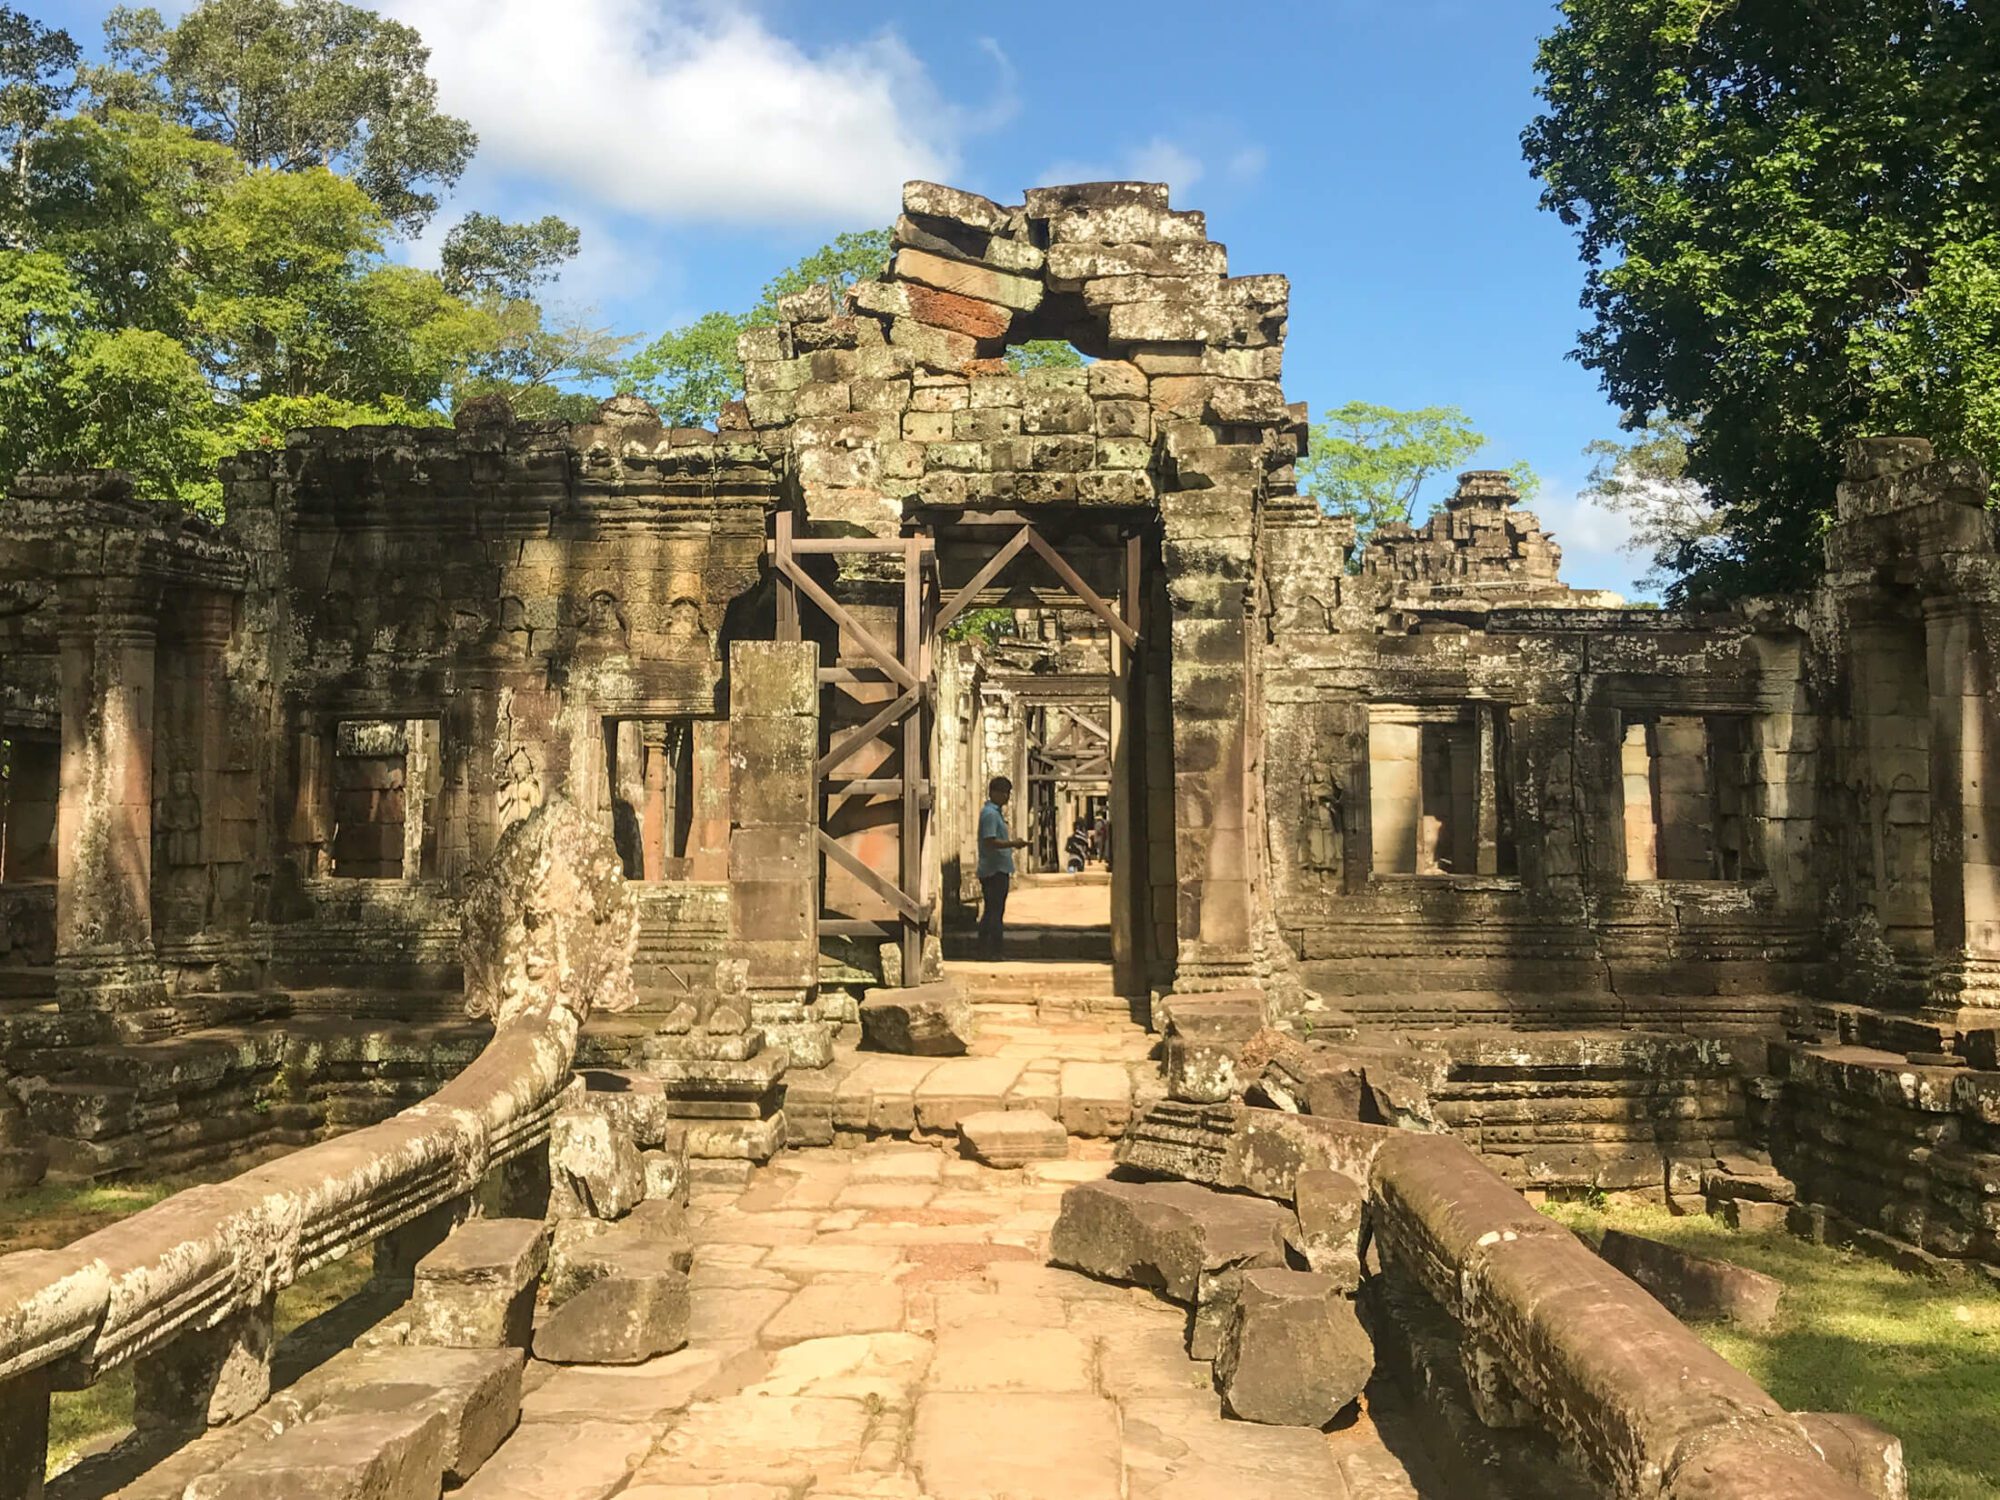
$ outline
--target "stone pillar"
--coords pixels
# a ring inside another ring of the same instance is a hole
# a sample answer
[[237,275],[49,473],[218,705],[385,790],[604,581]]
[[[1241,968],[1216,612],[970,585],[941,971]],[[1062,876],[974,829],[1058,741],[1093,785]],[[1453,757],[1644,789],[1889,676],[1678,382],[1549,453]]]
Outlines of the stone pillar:
[[663,880],[670,845],[671,803],[671,764],[668,745],[668,726],[665,721],[651,720],[644,723],[641,734],[643,745],[643,803],[641,815],[641,833],[643,856],[643,879],[650,881]]
[[729,723],[725,720],[699,720],[692,725],[691,738],[693,811],[689,837],[690,880],[716,883],[727,879],[730,826]]
[[816,808],[818,649],[814,642],[739,642],[731,645],[730,734],[732,825],[730,842],[731,952],[745,961],[751,1000],[805,1002],[816,987],[818,951]]
[[1183,484],[1198,476],[1203,485],[1163,495],[1163,561],[1172,597],[1171,651],[1175,864],[1178,875],[1176,989],[1182,991],[1234,989],[1257,985],[1256,936],[1248,810],[1251,764],[1249,685],[1251,644],[1247,616],[1252,572],[1253,478],[1263,466],[1259,450],[1217,446],[1181,454],[1179,468]]
[[57,968],[59,997],[65,1006],[132,1012],[160,1006],[165,996],[153,944],[151,909],[156,602],[151,589],[134,580],[105,579],[88,595],[67,601],[60,625],[62,760],[58,815]]
[[1515,803],[1519,868],[1524,894],[1533,907],[1572,920],[1582,920],[1583,862],[1578,831],[1580,811],[1576,782],[1573,709],[1564,704],[1529,704],[1516,707],[1511,716],[1515,771]]
[[1498,762],[1498,705],[1477,702],[1474,706],[1476,717],[1476,763],[1474,797],[1476,823],[1475,868],[1477,875],[1488,876],[1498,874],[1500,867],[1500,776]]
[[270,1395],[270,1359],[274,1342],[274,1298],[266,1297],[261,1303],[229,1315],[214,1327],[180,1336],[167,1346],[134,1361],[134,1424],[142,1431],[198,1433],[202,1428],[235,1421],[255,1411]]
[[1931,784],[1931,893],[1936,954],[1926,1018],[1955,1029],[2000,1024],[2000,707],[1995,701],[1994,634],[1988,611],[1971,598],[1956,596],[1926,600],[1924,611],[1928,663]]
[[50,1393],[47,1369],[32,1369],[0,1382],[0,1500],[41,1500],[44,1490],[50,1406]]

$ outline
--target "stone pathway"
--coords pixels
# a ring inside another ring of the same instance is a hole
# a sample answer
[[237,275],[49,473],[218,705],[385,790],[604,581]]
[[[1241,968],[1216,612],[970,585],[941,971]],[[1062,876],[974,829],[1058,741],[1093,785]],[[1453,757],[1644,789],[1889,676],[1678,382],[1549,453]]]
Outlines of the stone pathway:
[[675,1355],[630,1368],[532,1366],[521,1427],[460,1493],[462,1500],[1016,1500],[1213,1500],[1268,1493],[1356,1500],[1396,1500],[1416,1494],[1366,1417],[1335,1435],[1222,1420],[1205,1365],[1185,1356],[1183,1310],[1140,1290],[1108,1285],[1042,1264],[1063,1189],[1109,1171],[1109,1143],[1072,1140],[1069,1158],[999,1172],[918,1142],[878,1141],[862,1148],[788,1152],[741,1189],[697,1192],[691,1345]]

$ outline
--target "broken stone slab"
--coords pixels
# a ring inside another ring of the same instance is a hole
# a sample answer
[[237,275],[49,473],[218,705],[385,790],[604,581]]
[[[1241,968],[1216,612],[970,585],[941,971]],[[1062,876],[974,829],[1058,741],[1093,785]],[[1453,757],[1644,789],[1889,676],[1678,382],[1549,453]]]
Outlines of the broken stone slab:
[[690,1303],[687,1277],[656,1252],[620,1255],[616,1271],[595,1280],[548,1315],[534,1337],[535,1358],[557,1364],[636,1364],[684,1347],[688,1340]]
[[1033,1161],[1061,1159],[1067,1155],[1068,1136],[1061,1123],[1034,1108],[976,1112],[959,1120],[960,1143],[968,1154],[996,1169],[1018,1167]]
[[558,1306],[594,1282],[614,1273],[630,1262],[650,1269],[667,1268],[686,1273],[692,1264],[692,1239],[684,1210],[672,1205],[648,1203],[614,1225],[594,1220],[569,1221],[558,1228],[547,1279],[549,1302]]
[[1701,1190],[1709,1197],[1720,1200],[1735,1199],[1785,1204],[1796,1202],[1797,1192],[1794,1182],[1769,1167],[1757,1171],[1752,1164],[1739,1162],[1710,1168],[1701,1173]]
[[1784,1203],[1738,1198],[1730,1198],[1719,1202],[1712,1198],[1708,1200],[1711,1214],[1719,1211],[1719,1215],[1730,1228],[1737,1231],[1766,1233],[1784,1230],[1789,1222],[1790,1206]]
[[1066,1192],[1050,1241],[1050,1262],[1106,1279],[1132,1282],[1152,1288],[1185,1305],[1197,1305],[1202,1274],[1244,1267],[1280,1267],[1285,1263],[1284,1233],[1292,1217],[1282,1206],[1269,1200],[1220,1192],[1186,1182],[1099,1182],[1080,1184]]
[[1215,1357],[1213,1376],[1228,1413],[1241,1419],[1275,1425],[1322,1427],[1360,1396],[1374,1370],[1373,1347],[1351,1304],[1331,1278],[1304,1271],[1257,1269],[1242,1272],[1236,1301]]
[[566,1108],[551,1119],[549,1146],[551,1173],[550,1214],[555,1217],[592,1217],[609,1220],[620,1218],[645,1197],[645,1177],[638,1150],[630,1136],[616,1126],[605,1113],[585,1108]]
[[660,1202],[685,1205],[689,1189],[684,1141],[672,1148],[642,1151],[641,1158],[646,1203]]
[[868,990],[859,1008],[863,1046],[874,1051],[916,1056],[964,1056],[975,1032],[972,1007],[958,986],[947,981],[908,988]]
[[1636,1282],[1677,1315],[1685,1320],[1724,1320],[1755,1330],[1767,1329],[1775,1318],[1784,1284],[1777,1279],[1718,1258],[1696,1255],[1642,1236],[1610,1228],[1598,1249],[1603,1259]]
[[1063,1063],[1060,1074],[1060,1105],[1063,1127],[1071,1134],[1086,1138],[1116,1137],[1130,1120],[1132,1109],[1131,1077],[1122,1063],[1070,1061]]
[[1360,1233],[1366,1205],[1366,1190],[1357,1180],[1329,1169],[1309,1168],[1298,1171],[1294,1181],[1295,1224],[1288,1234],[1288,1245],[1312,1272],[1332,1277],[1346,1291],[1352,1291],[1360,1284]]
[[1867,1418],[1858,1414],[1802,1412],[1795,1414],[1807,1437],[1832,1468],[1876,1500],[1907,1500],[1908,1486],[1901,1438]]
[[416,1265],[411,1306],[413,1343],[463,1349],[526,1348],[531,1338],[536,1287],[548,1262],[549,1228],[541,1221],[518,1219],[476,1219],[461,1225]]
[[310,1403],[311,1421],[322,1421],[335,1416],[439,1412],[444,1420],[442,1459],[445,1477],[453,1484],[463,1484],[513,1431],[519,1421],[524,1357],[520,1349],[385,1347],[358,1351],[335,1360],[308,1377],[309,1387],[294,1392]]
[[186,1489],[187,1500],[270,1500],[277,1496],[311,1496],[315,1500],[436,1500],[442,1485],[447,1422],[442,1411],[432,1410],[338,1415],[297,1425],[268,1443],[244,1450],[214,1473],[194,1479]]

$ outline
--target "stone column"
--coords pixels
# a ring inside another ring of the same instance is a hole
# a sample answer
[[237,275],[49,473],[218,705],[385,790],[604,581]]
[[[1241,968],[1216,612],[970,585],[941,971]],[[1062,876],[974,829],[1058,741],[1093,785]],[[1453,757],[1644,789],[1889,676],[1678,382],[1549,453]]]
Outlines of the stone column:
[[50,1408],[49,1376],[46,1368],[36,1368],[0,1382],[0,1500],[41,1500],[44,1490]]
[[649,881],[663,880],[670,845],[671,799],[671,764],[668,745],[668,724],[662,720],[644,721],[641,733],[643,744],[643,804],[641,816],[641,829],[643,856],[643,878]]
[[270,1364],[274,1341],[274,1298],[266,1297],[262,1302],[229,1315],[214,1327],[186,1334],[134,1362],[134,1425],[142,1431],[199,1433],[203,1428],[235,1421],[255,1411],[270,1396]]
[[60,623],[62,758],[58,816],[57,962],[59,999],[66,1006],[130,1012],[160,1006],[166,999],[153,944],[151,909],[156,600],[152,590],[136,580],[104,579],[90,593],[67,601]]
[[1997,684],[1988,611],[1968,597],[1927,599],[1924,610],[1928,664],[1931,785],[1931,896],[1936,955],[1926,1018],[1952,1029],[2000,1024],[2000,716],[1993,694]]
[[816,989],[818,953],[816,806],[818,646],[810,642],[736,642],[731,646],[730,731],[732,826],[730,841],[730,951],[745,961],[752,1003],[805,1003]]

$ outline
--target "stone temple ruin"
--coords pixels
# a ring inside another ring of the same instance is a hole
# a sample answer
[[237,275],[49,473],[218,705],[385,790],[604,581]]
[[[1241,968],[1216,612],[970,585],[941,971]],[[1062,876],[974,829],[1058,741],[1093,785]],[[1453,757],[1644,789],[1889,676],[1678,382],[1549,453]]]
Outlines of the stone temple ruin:
[[[1791,1414],[1697,1343],[1653,1297],[1529,1206],[1520,1191],[1630,1187],[1925,1265],[2000,1260],[2000,757],[2000,558],[1984,474],[1909,437],[1854,443],[1816,592],[1707,615],[1631,607],[1560,582],[1558,549],[1499,473],[1472,472],[1424,526],[1384,530],[1350,571],[1351,535],[1295,489],[1307,415],[1281,388],[1287,280],[1230,272],[1201,215],[1136,182],[1036,189],[1016,206],[913,182],[885,273],[845,294],[802,292],[741,342],[748,389],[714,431],[669,429],[632,397],[570,427],[474,402],[449,429],[309,430],[223,466],[228,522],[217,527],[136,496],[120,474],[21,475],[0,506],[0,1183],[252,1168],[59,1249],[0,1258],[0,1497],[41,1494],[49,1395],[133,1366],[140,1436],[212,1432],[94,1492],[81,1466],[50,1493],[477,1495],[709,1492],[731,1476],[730,1401],[791,1401],[780,1441],[815,1496],[1150,1495],[1197,1458],[1130,1454],[1147,1417],[1112,1376],[992,1378],[1009,1360],[1060,1373],[1077,1328],[1214,1362],[1182,1436],[1222,1494],[1280,1459],[1229,1447],[1243,1419],[1307,1433],[1289,1493],[1418,1494],[1358,1451],[1336,1466],[1314,1428],[1388,1381],[1455,1476],[1422,1494],[1820,1497],[1892,1493],[1883,1437],[1855,1418]],[[1030,916],[1016,940],[1049,966],[968,964],[978,806],[990,775],[1013,774],[1043,872],[1080,816],[1108,819],[1103,950]],[[273,1391],[271,1297],[309,1269],[370,1246],[400,1310],[301,1382]],[[821,1333],[895,1338],[934,1295],[937,1352],[842,1443],[852,1401],[782,1384],[789,1350]],[[711,1369],[637,1415],[522,1376],[718,1348],[770,1355],[738,1395]],[[962,1257],[1002,1332],[957,1376],[944,1230],[967,1221],[970,1176],[1025,1163],[1030,1186]],[[1074,344],[1086,367],[1012,371],[1005,351],[1041,338]],[[866,1217],[908,1209],[920,1233],[878,1267]],[[964,1448],[993,1413],[1045,1459]],[[1075,1271],[1148,1287],[1192,1316],[1125,1305]],[[1077,1170],[1070,1139],[1117,1140],[1115,1179]],[[646,1442],[599,1488],[585,1471],[642,1426]],[[814,1233],[851,1276],[817,1283],[802,1268]],[[1053,1015],[1083,1038],[1072,1052],[1008,1018]],[[985,610],[1008,611],[1013,636],[964,631]],[[610,1435],[530,1419],[584,1412]],[[771,1251],[713,1264],[708,1242]]]

